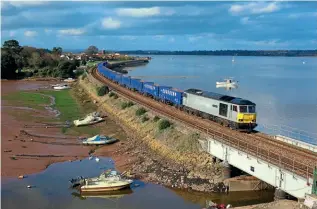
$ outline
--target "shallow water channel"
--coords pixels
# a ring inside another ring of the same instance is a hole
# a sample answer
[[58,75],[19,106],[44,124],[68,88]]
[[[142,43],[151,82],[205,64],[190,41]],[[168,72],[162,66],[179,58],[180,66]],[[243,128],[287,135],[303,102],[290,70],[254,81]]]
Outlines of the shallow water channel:
[[[96,197],[81,197],[76,189],[69,189],[70,184],[69,180],[78,176],[91,177],[97,176],[103,171],[109,168],[114,168],[114,162],[109,158],[100,158],[99,162],[87,159],[80,161],[57,163],[50,166],[43,172],[36,174],[30,175],[23,179],[9,178],[2,178],[2,208],[6,209],[25,208],[33,208],[45,209],[52,208],[57,209],[74,208],[78,209],[83,208],[95,209],[100,208],[142,209],[149,208],[153,209],[170,208],[194,209],[203,208],[208,200],[211,200],[218,203],[229,203],[235,206],[247,205],[272,201],[273,197],[272,192],[265,191],[259,192],[244,192],[224,194],[204,194],[178,190],[174,190],[157,185],[143,182],[137,180],[134,182],[140,186],[136,187],[132,186],[130,191],[125,190],[121,193],[114,193],[116,195]],[[35,187],[28,189],[28,184]]]

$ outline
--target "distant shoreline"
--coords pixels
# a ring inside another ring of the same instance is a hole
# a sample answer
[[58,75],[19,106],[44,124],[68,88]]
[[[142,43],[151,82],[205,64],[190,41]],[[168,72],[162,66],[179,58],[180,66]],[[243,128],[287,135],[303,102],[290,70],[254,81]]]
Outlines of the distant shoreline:
[[208,56],[254,56],[275,57],[317,57],[317,50],[280,50],[272,51],[274,50],[264,51],[257,51],[239,50],[207,51],[143,51],[139,50],[137,51],[118,51],[116,52],[124,54],[145,55],[187,55]]

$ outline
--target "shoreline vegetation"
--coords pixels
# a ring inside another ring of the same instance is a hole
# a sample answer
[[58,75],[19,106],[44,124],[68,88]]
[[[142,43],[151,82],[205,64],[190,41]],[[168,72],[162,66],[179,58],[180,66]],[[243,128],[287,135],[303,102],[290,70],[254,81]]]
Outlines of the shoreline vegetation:
[[93,68],[98,62],[105,61],[109,62],[110,67],[119,72],[124,74],[128,72],[122,68],[124,67],[131,66],[136,66],[140,64],[146,64],[151,59],[148,57],[142,57],[130,56],[123,54],[107,52],[104,50],[100,50],[95,46],[89,46],[84,52],[78,53],[65,53],[61,47],[53,47],[53,49],[49,49],[37,48],[29,46],[21,46],[17,40],[6,40],[1,48],[1,79],[7,79],[11,80],[29,78],[72,78],[80,76],[87,69]]

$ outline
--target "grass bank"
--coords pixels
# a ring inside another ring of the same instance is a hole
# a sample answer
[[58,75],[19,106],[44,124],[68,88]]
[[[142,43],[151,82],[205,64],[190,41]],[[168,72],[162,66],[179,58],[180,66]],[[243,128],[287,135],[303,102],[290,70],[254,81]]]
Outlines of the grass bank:
[[[32,121],[51,122],[64,122],[68,121],[73,122],[73,120],[77,119],[86,115],[86,114],[96,110],[96,107],[91,101],[85,100],[88,96],[81,92],[76,91],[76,88],[71,88],[73,89],[67,90],[57,91],[51,90],[29,91],[12,93],[8,95],[4,95],[2,99],[6,101],[6,103],[12,106],[22,107],[26,107],[45,112],[45,107],[50,106],[51,100],[50,97],[54,97],[54,102],[51,106],[52,108],[57,109],[61,114],[57,117],[47,117],[39,118],[35,117],[33,112],[27,111],[23,111],[9,110],[10,114],[19,119]],[[100,128],[95,126],[79,127],[72,126],[69,128],[61,128],[61,132],[65,134],[72,135],[94,135],[100,133]]]

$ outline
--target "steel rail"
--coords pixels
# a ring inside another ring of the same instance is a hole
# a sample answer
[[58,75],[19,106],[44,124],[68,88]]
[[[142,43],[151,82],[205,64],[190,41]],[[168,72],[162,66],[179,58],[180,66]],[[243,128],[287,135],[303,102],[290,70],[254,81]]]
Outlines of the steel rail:
[[[94,70],[91,75],[96,79],[106,84],[110,87],[114,89],[120,95],[141,105],[162,115],[166,116],[172,119],[183,123],[211,136],[215,139],[223,143],[254,156],[257,158],[264,160],[271,164],[278,166],[303,177],[308,178],[312,177],[314,166],[315,165],[303,163],[299,157],[295,156],[291,158],[282,155],[277,153],[273,149],[264,148],[258,144],[254,145],[249,143],[242,139],[210,129],[209,126],[204,126],[198,123],[197,124],[197,120],[193,120],[192,116],[188,115],[181,117],[178,113],[177,109],[161,103],[159,103],[152,99],[145,97],[140,94],[127,89],[115,83],[100,75],[98,71]],[[287,154],[293,155],[297,152],[295,148],[292,148],[288,150],[293,151]],[[272,147],[282,143],[272,144],[268,143]],[[307,158],[307,156],[303,155],[301,157]],[[249,136],[253,137],[253,134]]]

